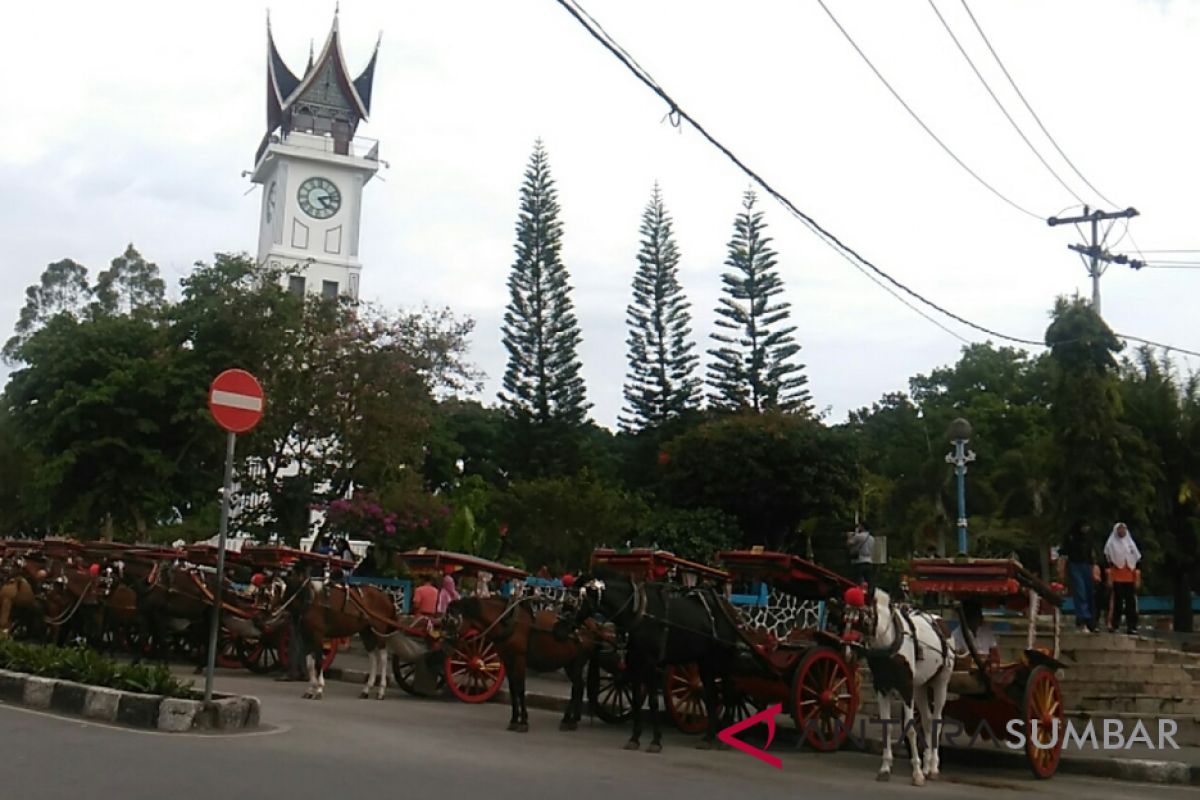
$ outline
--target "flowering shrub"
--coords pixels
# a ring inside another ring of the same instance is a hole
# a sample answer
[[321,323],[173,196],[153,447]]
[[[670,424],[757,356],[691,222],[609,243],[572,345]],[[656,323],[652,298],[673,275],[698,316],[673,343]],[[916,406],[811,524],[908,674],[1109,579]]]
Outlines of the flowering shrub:
[[435,502],[433,498],[415,497],[409,498],[394,510],[385,507],[372,492],[356,492],[352,498],[334,500],[324,507],[326,514],[323,532],[370,541],[383,550],[393,551],[404,548],[434,535],[434,529],[449,513],[449,508]]

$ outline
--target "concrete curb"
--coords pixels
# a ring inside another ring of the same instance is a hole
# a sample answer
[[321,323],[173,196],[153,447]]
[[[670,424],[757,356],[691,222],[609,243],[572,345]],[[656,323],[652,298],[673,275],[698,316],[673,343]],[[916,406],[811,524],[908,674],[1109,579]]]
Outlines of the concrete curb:
[[214,731],[232,731],[258,727],[261,715],[261,703],[256,697],[217,695],[213,702],[141,694],[0,670],[0,702],[17,705],[100,721],[167,732]]

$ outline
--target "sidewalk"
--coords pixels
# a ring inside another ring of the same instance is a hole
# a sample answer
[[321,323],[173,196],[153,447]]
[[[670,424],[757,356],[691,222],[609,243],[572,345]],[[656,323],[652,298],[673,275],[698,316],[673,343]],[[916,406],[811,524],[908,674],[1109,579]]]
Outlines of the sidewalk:
[[[1072,750],[1063,752],[1058,772],[1127,781],[1200,786],[1200,747],[1159,750],[1138,744],[1118,752]],[[980,741],[973,745],[942,745],[942,757],[947,763],[975,766],[997,767],[1029,772],[1028,760],[1024,752]],[[558,712],[564,711],[571,691],[565,673],[531,674],[527,678],[527,703],[529,707]],[[338,653],[333,666],[326,674],[328,679],[362,683],[366,678],[366,658],[361,649]],[[878,755],[883,751],[878,728],[868,725],[865,746],[866,752]],[[906,757],[907,750],[903,744],[894,744],[893,749],[898,760]],[[491,702],[509,703],[508,692],[502,688]],[[1103,731],[1097,729],[1097,738],[1103,740]],[[790,729],[790,725],[784,725],[781,734]],[[1156,737],[1157,731],[1150,731],[1152,739]],[[855,733],[861,729],[856,721]]]

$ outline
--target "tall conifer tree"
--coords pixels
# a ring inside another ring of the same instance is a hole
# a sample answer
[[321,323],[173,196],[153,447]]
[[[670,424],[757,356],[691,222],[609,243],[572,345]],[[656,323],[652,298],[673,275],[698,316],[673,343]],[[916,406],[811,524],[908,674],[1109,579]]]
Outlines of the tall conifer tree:
[[570,465],[561,463],[569,450],[566,440],[583,424],[589,408],[577,350],[582,338],[573,308],[568,271],[561,259],[562,226],[558,216],[560,210],[544,147],[540,139],[536,142],[520,192],[520,210],[517,225],[516,257],[508,282],[510,297],[502,325],[503,342],[509,355],[500,398],[516,424],[527,472],[541,473]]
[[694,375],[698,358],[692,351],[689,305],[678,279],[679,251],[674,239],[671,219],[664,207],[657,182],[644,213],[640,230],[642,237],[637,269],[633,281],[633,301],[627,308],[629,370],[624,390],[626,409],[620,420],[622,428],[632,431],[658,426],[698,405],[700,382]]
[[722,346],[708,351],[715,359],[709,366],[710,403],[715,407],[727,410],[751,409],[758,411],[773,409],[806,413],[810,411],[810,394],[805,387],[807,380],[796,357],[800,349],[793,336],[796,327],[786,325],[790,315],[790,302],[771,302],[785,290],[776,268],[776,253],[770,248],[771,238],[764,235],[766,227],[761,210],[755,212],[756,194],[748,189],[743,198],[743,211],[736,217],[734,235],[728,246],[726,265],[733,270],[722,275],[725,294],[718,302],[716,324],[718,328],[711,337]]

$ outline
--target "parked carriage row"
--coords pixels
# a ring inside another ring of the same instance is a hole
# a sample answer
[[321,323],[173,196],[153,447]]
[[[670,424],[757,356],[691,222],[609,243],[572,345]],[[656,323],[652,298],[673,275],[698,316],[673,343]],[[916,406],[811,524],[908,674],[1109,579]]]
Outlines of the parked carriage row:
[[[756,549],[719,553],[719,568],[698,564],[659,550],[601,550],[592,554],[591,573],[623,576],[638,586],[666,585],[670,597],[698,597],[711,622],[713,642],[736,650],[727,686],[719,685],[710,715],[699,663],[665,663],[663,693],[668,716],[681,731],[711,733],[711,720],[738,721],[778,702],[792,718],[804,742],[818,750],[837,750],[853,732],[861,701],[861,633],[848,624],[841,601],[854,583],[799,556]],[[291,632],[287,604],[298,596],[293,574],[300,572],[311,596],[327,604],[325,619],[339,609],[349,626],[319,639],[314,681],[331,665],[345,634],[361,633],[373,653],[371,682],[384,689],[387,669],[404,692],[429,695],[447,690],[465,703],[491,700],[506,678],[505,655],[496,641],[498,621],[466,623],[447,637],[439,621],[410,615],[411,581],[346,577],[352,564],[305,551],[271,546],[245,548],[228,559],[226,590],[218,665],[264,673],[287,667]],[[82,635],[104,648],[124,648],[141,657],[164,637],[189,657],[201,657],[215,585],[215,552],[206,544],[181,550],[98,543],[16,541],[0,543],[0,635],[24,628],[27,633]],[[1057,678],[1060,597],[1015,562],[1003,560],[925,560],[914,561],[912,588],[954,600],[968,598],[1029,609],[1029,642],[1021,661],[992,668],[973,650],[967,670],[954,674],[946,714],[974,730],[982,722],[1002,736],[1010,719],[1037,721],[1042,732],[1066,714]],[[491,577],[509,609],[519,604],[561,613],[587,586],[567,591],[559,582],[534,579],[519,569],[461,554],[422,549],[395,556],[411,576],[454,574],[458,578]],[[612,622],[592,630],[586,688],[590,711],[606,722],[621,723],[633,716],[634,688],[627,666],[629,638]],[[1056,769],[1062,745],[1038,748],[1040,735],[1026,738],[1030,765],[1037,777],[1049,777]],[[1035,647],[1038,603],[1049,605],[1054,616],[1053,649]],[[148,603],[171,625],[156,629],[139,610]],[[735,633],[719,643],[718,620],[727,620]],[[157,607],[148,599],[159,586]]]

